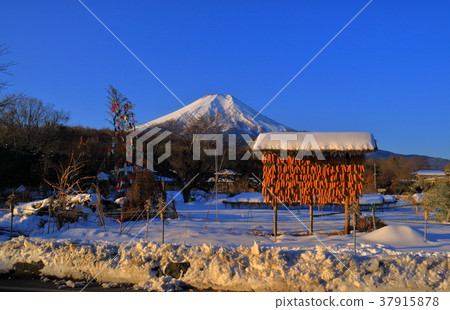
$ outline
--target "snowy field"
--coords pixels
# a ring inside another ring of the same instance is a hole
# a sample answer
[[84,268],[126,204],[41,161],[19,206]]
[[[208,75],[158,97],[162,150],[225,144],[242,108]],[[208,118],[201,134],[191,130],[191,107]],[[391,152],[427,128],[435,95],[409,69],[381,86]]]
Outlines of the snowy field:
[[[106,219],[106,228],[99,226],[97,216],[85,207],[80,209],[89,215],[76,223],[67,224],[60,231],[43,216],[38,216],[34,211],[31,203],[20,205],[14,218],[14,229],[30,236],[15,238],[10,242],[7,234],[1,234],[9,229],[10,217],[9,211],[0,213],[0,237],[6,242],[0,243],[0,271],[11,271],[15,262],[31,262],[42,261],[45,266],[40,272],[45,275],[86,281],[104,268],[96,280],[108,283],[132,283],[137,289],[156,290],[178,290],[191,286],[198,289],[253,291],[344,291],[385,290],[450,291],[448,268],[450,264],[450,226],[432,221],[428,227],[428,242],[423,241],[423,216],[412,207],[401,201],[378,209],[377,214],[388,226],[373,232],[357,234],[357,255],[353,256],[353,236],[329,235],[333,231],[343,230],[343,214],[340,209],[315,211],[315,235],[306,237],[309,215],[307,209],[293,210],[279,209],[279,235],[276,239],[270,235],[272,228],[272,211],[267,209],[243,207],[239,209],[223,203],[226,197],[219,196],[218,200],[198,197],[199,201],[183,203],[179,194],[175,199],[180,218],[166,222],[165,233],[165,245],[161,245],[161,223],[159,218],[152,220],[148,226],[148,239],[144,221],[128,222],[123,232],[119,234],[119,223]],[[179,280],[157,272],[171,262],[187,262],[191,265]],[[118,256],[111,265],[106,265],[114,256]],[[178,193],[171,192],[172,198]]]

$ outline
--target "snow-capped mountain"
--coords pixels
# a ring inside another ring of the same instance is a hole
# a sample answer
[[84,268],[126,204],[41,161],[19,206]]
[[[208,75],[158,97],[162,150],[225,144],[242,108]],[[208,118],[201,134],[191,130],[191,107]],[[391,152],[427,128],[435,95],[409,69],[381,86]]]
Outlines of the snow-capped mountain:
[[258,112],[238,99],[230,95],[215,94],[207,95],[176,111],[167,115],[141,125],[137,128],[143,128],[154,127],[169,122],[173,122],[177,124],[184,124],[195,117],[198,118],[209,117],[214,118],[219,117],[224,123],[223,132],[232,133],[246,133],[252,136],[256,136],[260,133],[265,132],[279,132],[292,131],[294,130],[277,122],[261,114],[254,119],[253,118]]

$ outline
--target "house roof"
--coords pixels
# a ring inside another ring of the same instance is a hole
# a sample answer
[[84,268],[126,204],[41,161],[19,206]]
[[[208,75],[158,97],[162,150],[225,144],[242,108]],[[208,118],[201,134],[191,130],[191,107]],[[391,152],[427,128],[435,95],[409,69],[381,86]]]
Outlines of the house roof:
[[309,150],[314,150],[318,147],[320,151],[331,152],[370,152],[376,150],[377,148],[376,142],[372,134],[367,132],[272,132],[268,133],[263,133],[258,136],[252,148],[262,150],[286,150],[290,151]]
[[421,176],[446,176],[446,173],[442,171],[438,170],[420,170],[412,173],[413,174]]
[[[217,180],[218,183],[234,183],[234,180],[226,177],[219,177]],[[210,177],[206,182],[210,183],[214,183],[215,182],[215,178],[214,177]]]
[[215,175],[227,175],[229,176],[234,175],[236,176],[241,175],[241,174],[229,169],[223,169],[223,170],[216,172]]

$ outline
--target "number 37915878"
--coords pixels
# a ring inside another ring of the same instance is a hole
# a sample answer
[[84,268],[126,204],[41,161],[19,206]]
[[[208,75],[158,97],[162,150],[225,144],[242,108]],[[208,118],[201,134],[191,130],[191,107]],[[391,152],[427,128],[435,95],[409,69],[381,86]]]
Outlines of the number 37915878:
[[379,306],[383,307],[384,306],[390,307],[391,306],[406,306],[404,307],[413,306],[422,306],[426,307],[435,306],[439,306],[439,298],[437,297],[424,297],[408,296],[404,296],[402,297],[380,297],[380,302]]

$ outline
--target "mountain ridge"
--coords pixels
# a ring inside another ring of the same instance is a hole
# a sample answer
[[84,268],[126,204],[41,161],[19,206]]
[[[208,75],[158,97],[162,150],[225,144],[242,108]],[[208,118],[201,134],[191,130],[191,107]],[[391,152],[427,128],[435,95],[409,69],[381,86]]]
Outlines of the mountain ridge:
[[190,120],[192,115],[198,118],[209,116],[214,118],[219,115],[224,116],[224,133],[246,133],[255,138],[259,133],[266,132],[277,132],[295,131],[295,130],[261,114],[254,119],[258,112],[238,99],[228,94],[209,94],[198,99],[186,106],[173,112],[159,118],[138,126],[136,128],[143,128],[161,125],[168,122],[185,123]]
[[444,169],[446,164],[450,162],[450,160],[448,159],[438,157],[434,157],[425,155],[413,154],[401,154],[388,151],[384,150],[377,150],[377,151],[366,154],[366,158],[369,159],[385,159],[389,158],[393,156],[401,156],[407,158],[415,158],[413,157],[423,158],[427,161],[429,165],[429,169],[435,169],[442,170]]

